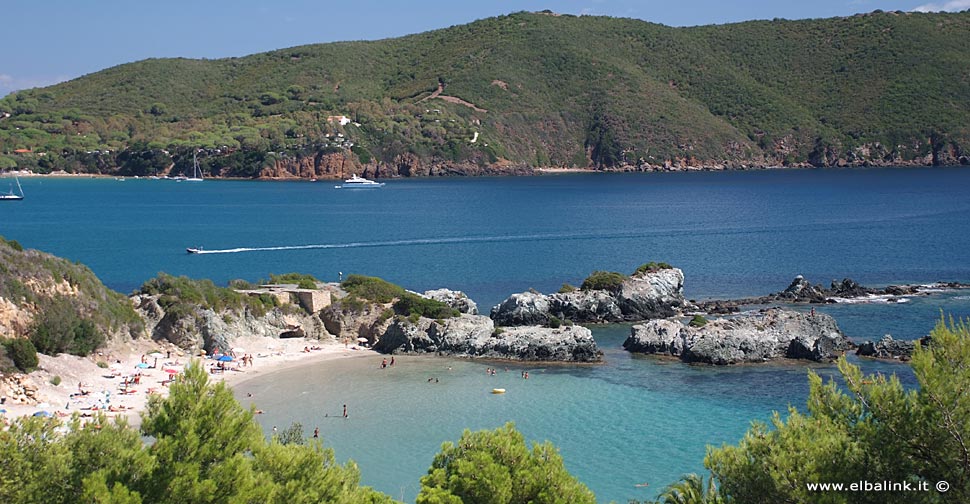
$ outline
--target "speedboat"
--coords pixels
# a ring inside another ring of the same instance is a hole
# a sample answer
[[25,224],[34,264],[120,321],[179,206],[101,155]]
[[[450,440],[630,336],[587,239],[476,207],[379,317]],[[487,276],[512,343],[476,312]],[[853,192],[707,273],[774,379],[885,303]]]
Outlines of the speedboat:
[[189,254],[197,254],[201,253],[202,249],[202,247],[199,247],[195,248],[186,248],[186,252]]
[[346,179],[342,185],[336,185],[335,188],[353,189],[356,188],[378,188],[384,186],[384,183],[369,180],[363,177],[359,177],[354,173],[350,179]]

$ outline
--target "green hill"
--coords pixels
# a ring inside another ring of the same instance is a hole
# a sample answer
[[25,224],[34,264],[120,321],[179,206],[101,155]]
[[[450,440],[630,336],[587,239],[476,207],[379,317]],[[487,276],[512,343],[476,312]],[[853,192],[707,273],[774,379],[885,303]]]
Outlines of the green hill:
[[126,297],[105,287],[97,277],[85,266],[32,249],[24,249],[18,242],[0,237],[0,336],[7,338],[29,337],[38,351],[53,355],[63,352],[86,355],[103,344],[109,338],[127,339],[140,336],[144,329],[144,324]]
[[1,99],[0,118],[0,170],[12,167],[141,175],[185,170],[196,148],[207,172],[224,176],[343,176],[352,170],[380,176],[524,171],[544,166],[593,167],[604,169],[655,169],[663,167],[870,164],[970,164],[970,12],[943,14],[884,12],[835,19],[754,21],[728,25],[675,28],[629,19],[559,15],[545,12],[513,14],[411,36],[377,41],[318,44],[220,60],[152,59],[118,66],[47,88],[22,91]]

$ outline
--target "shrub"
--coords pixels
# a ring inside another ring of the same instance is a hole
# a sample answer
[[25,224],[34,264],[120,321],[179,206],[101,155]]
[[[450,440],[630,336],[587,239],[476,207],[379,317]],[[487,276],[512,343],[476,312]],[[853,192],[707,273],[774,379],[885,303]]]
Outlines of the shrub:
[[49,380],[51,384],[55,386],[59,386],[61,384],[62,380],[60,376],[56,375],[52,377]]
[[492,332],[493,337],[494,336],[498,336],[504,333],[505,329],[501,327],[495,327]]
[[614,291],[619,289],[621,284],[627,277],[621,273],[605,271],[595,271],[582,282],[581,290],[603,290]]
[[419,313],[415,312],[416,313],[412,313],[408,316],[408,320],[413,324],[417,324],[421,317]]
[[75,355],[86,356],[105,343],[105,336],[97,326],[90,320],[79,316],[74,306],[65,298],[57,298],[51,304],[35,321],[30,333],[30,340],[37,351],[50,355],[56,355],[63,352],[68,352]]
[[395,313],[393,309],[389,308],[382,311],[382,312],[380,316],[379,315],[378,323],[382,323],[393,317]]
[[460,312],[449,305],[443,302],[437,300],[425,298],[411,293],[404,293],[400,298],[393,306],[395,312],[402,314],[423,316],[429,318],[442,319],[460,316]]
[[298,288],[303,289],[316,289],[318,281],[313,275],[297,273],[294,272],[281,275],[270,275],[270,282],[276,284],[297,284]]
[[674,269],[671,265],[665,262],[652,262],[645,263],[636,268],[635,272],[632,274],[637,275],[649,272],[655,272],[664,269]]
[[365,301],[364,301],[353,294],[350,294],[340,300],[339,303],[341,309],[347,310],[356,313],[360,313],[364,311],[366,305]]
[[558,291],[558,293],[567,293],[574,292],[578,290],[578,288],[572,285],[567,283],[563,283],[561,287]]
[[98,367],[102,369],[106,369],[110,366],[104,361],[99,361],[96,363],[97,367]]
[[241,279],[234,279],[229,282],[229,287],[234,289],[241,290],[250,290],[256,287],[253,284],[245,280]]
[[380,278],[353,274],[348,276],[346,280],[341,283],[341,287],[349,293],[353,294],[367,300],[379,303],[388,303],[404,295],[406,291],[401,287],[386,281]]
[[692,327],[702,327],[706,325],[709,321],[703,316],[699,314],[694,315],[688,325]]
[[5,341],[3,344],[8,357],[12,360],[17,369],[23,372],[28,373],[38,367],[39,361],[36,348],[30,340],[22,338],[16,338]]
[[561,327],[563,324],[562,320],[557,317],[550,315],[548,320],[545,326],[554,329]]

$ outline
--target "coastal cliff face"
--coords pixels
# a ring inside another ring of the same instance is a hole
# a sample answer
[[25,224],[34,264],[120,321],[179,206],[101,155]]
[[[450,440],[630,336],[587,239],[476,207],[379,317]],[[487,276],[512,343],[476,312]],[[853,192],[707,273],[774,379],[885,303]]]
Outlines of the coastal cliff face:
[[394,320],[374,346],[376,351],[393,354],[406,353],[413,354],[430,353],[453,356],[531,361],[580,362],[595,362],[601,360],[602,356],[588,328],[577,326],[554,328],[530,326],[503,328],[496,330],[491,319],[484,316],[463,314],[459,317],[437,321],[421,317],[416,323],[402,317]]
[[482,164],[471,162],[453,162],[437,159],[425,159],[411,153],[398,154],[392,161],[387,163],[375,161],[364,163],[350,151],[343,151],[281,157],[259,172],[259,178],[268,179],[344,179],[356,174],[365,178],[390,178],[463,176],[531,175],[535,173],[533,168],[524,164],[501,162]]
[[110,340],[124,340],[139,337],[145,328],[126,297],[109,289],[85,266],[34,249],[25,249],[17,242],[0,238],[0,335],[13,338],[25,337],[40,324],[48,324],[52,329],[70,327],[82,321],[92,323],[98,332]]
[[491,316],[497,325],[508,326],[549,324],[551,317],[583,323],[602,323],[632,321],[669,317],[679,312],[685,305],[683,294],[684,274],[679,268],[667,268],[635,275],[624,280],[617,290],[578,290],[571,292],[548,294],[526,292],[514,294],[491,309]]
[[795,311],[776,308],[749,315],[745,315],[732,318],[711,320],[701,327],[692,327],[675,320],[653,320],[645,324],[632,326],[631,333],[623,345],[629,352],[675,356],[683,361],[719,365],[761,362],[783,358],[822,361],[834,359],[842,352],[852,347],[851,341],[842,334],[833,318],[823,314],[807,314]]
[[194,352],[201,350],[211,353],[216,349],[229,350],[237,338],[255,336],[271,338],[304,337],[316,339],[332,339],[321,319],[305,312],[275,308],[263,314],[254,314],[250,309],[216,311],[212,309],[196,306],[189,309],[166,310],[159,303],[159,296],[137,295],[131,298],[139,313],[145,321],[147,332],[154,341],[167,341],[186,350]]

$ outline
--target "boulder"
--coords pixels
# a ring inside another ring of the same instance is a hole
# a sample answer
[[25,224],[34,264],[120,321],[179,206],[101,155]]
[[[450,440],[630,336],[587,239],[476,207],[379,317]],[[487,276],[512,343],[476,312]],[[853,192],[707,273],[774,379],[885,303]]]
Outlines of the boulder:
[[[915,341],[895,340],[891,335],[887,334],[881,338],[878,342],[870,341],[865,342],[859,345],[857,349],[856,354],[860,356],[869,357],[880,359],[909,360],[915,348]],[[919,340],[922,345],[928,344],[930,340],[928,336]]]
[[491,309],[491,317],[495,324],[503,326],[526,325],[541,325],[547,323],[549,319],[550,302],[549,297],[540,293],[532,291],[514,294]]
[[808,314],[796,311],[773,308],[754,314],[711,320],[702,327],[692,327],[673,320],[654,320],[644,324],[633,326],[630,337],[623,343],[627,351],[678,356],[684,362],[696,362],[720,365],[750,362],[760,362],[783,358],[822,361],[835,358],[853,344],[841,333],[833,317],[823,314]]
[[461,316],[442,320],[441,323],[422,317],[416,322],[397,316],[374,346],[375,350],[385,353],[431,353],[454,356],[532,361],[593,362],[602,358],[589,329],[577,326],[567,326],[556,328],[533,326],[524,326],[495,329],[492,320],[485,316],[462,314]]
[[479,313],[476,303],[472,300],[464,293],[460,291],[455,291],[447,289],[436,289],[427,291],[423,293],[424,297],[443,302],[462,313],[473,315],[478,315]]
[[786,289],[780,293],[774,295],[774,297],[793,301],[806,302],[825,302],[826,298],[824,291],[820,286],[814,285],[809,282],[801,275],[797,275]]
[[498,326],[547,325],[551,317],[583,323],[602,323],[645,320],[672,316],[686,305],[683,295],[684,276],[681,270],[674,268],[667,268],[635,275],[624,280],[620,286],[613,291],[601,290],[584,290],[546,295],[533,291],[514,294],[491,309],[491,316]]

